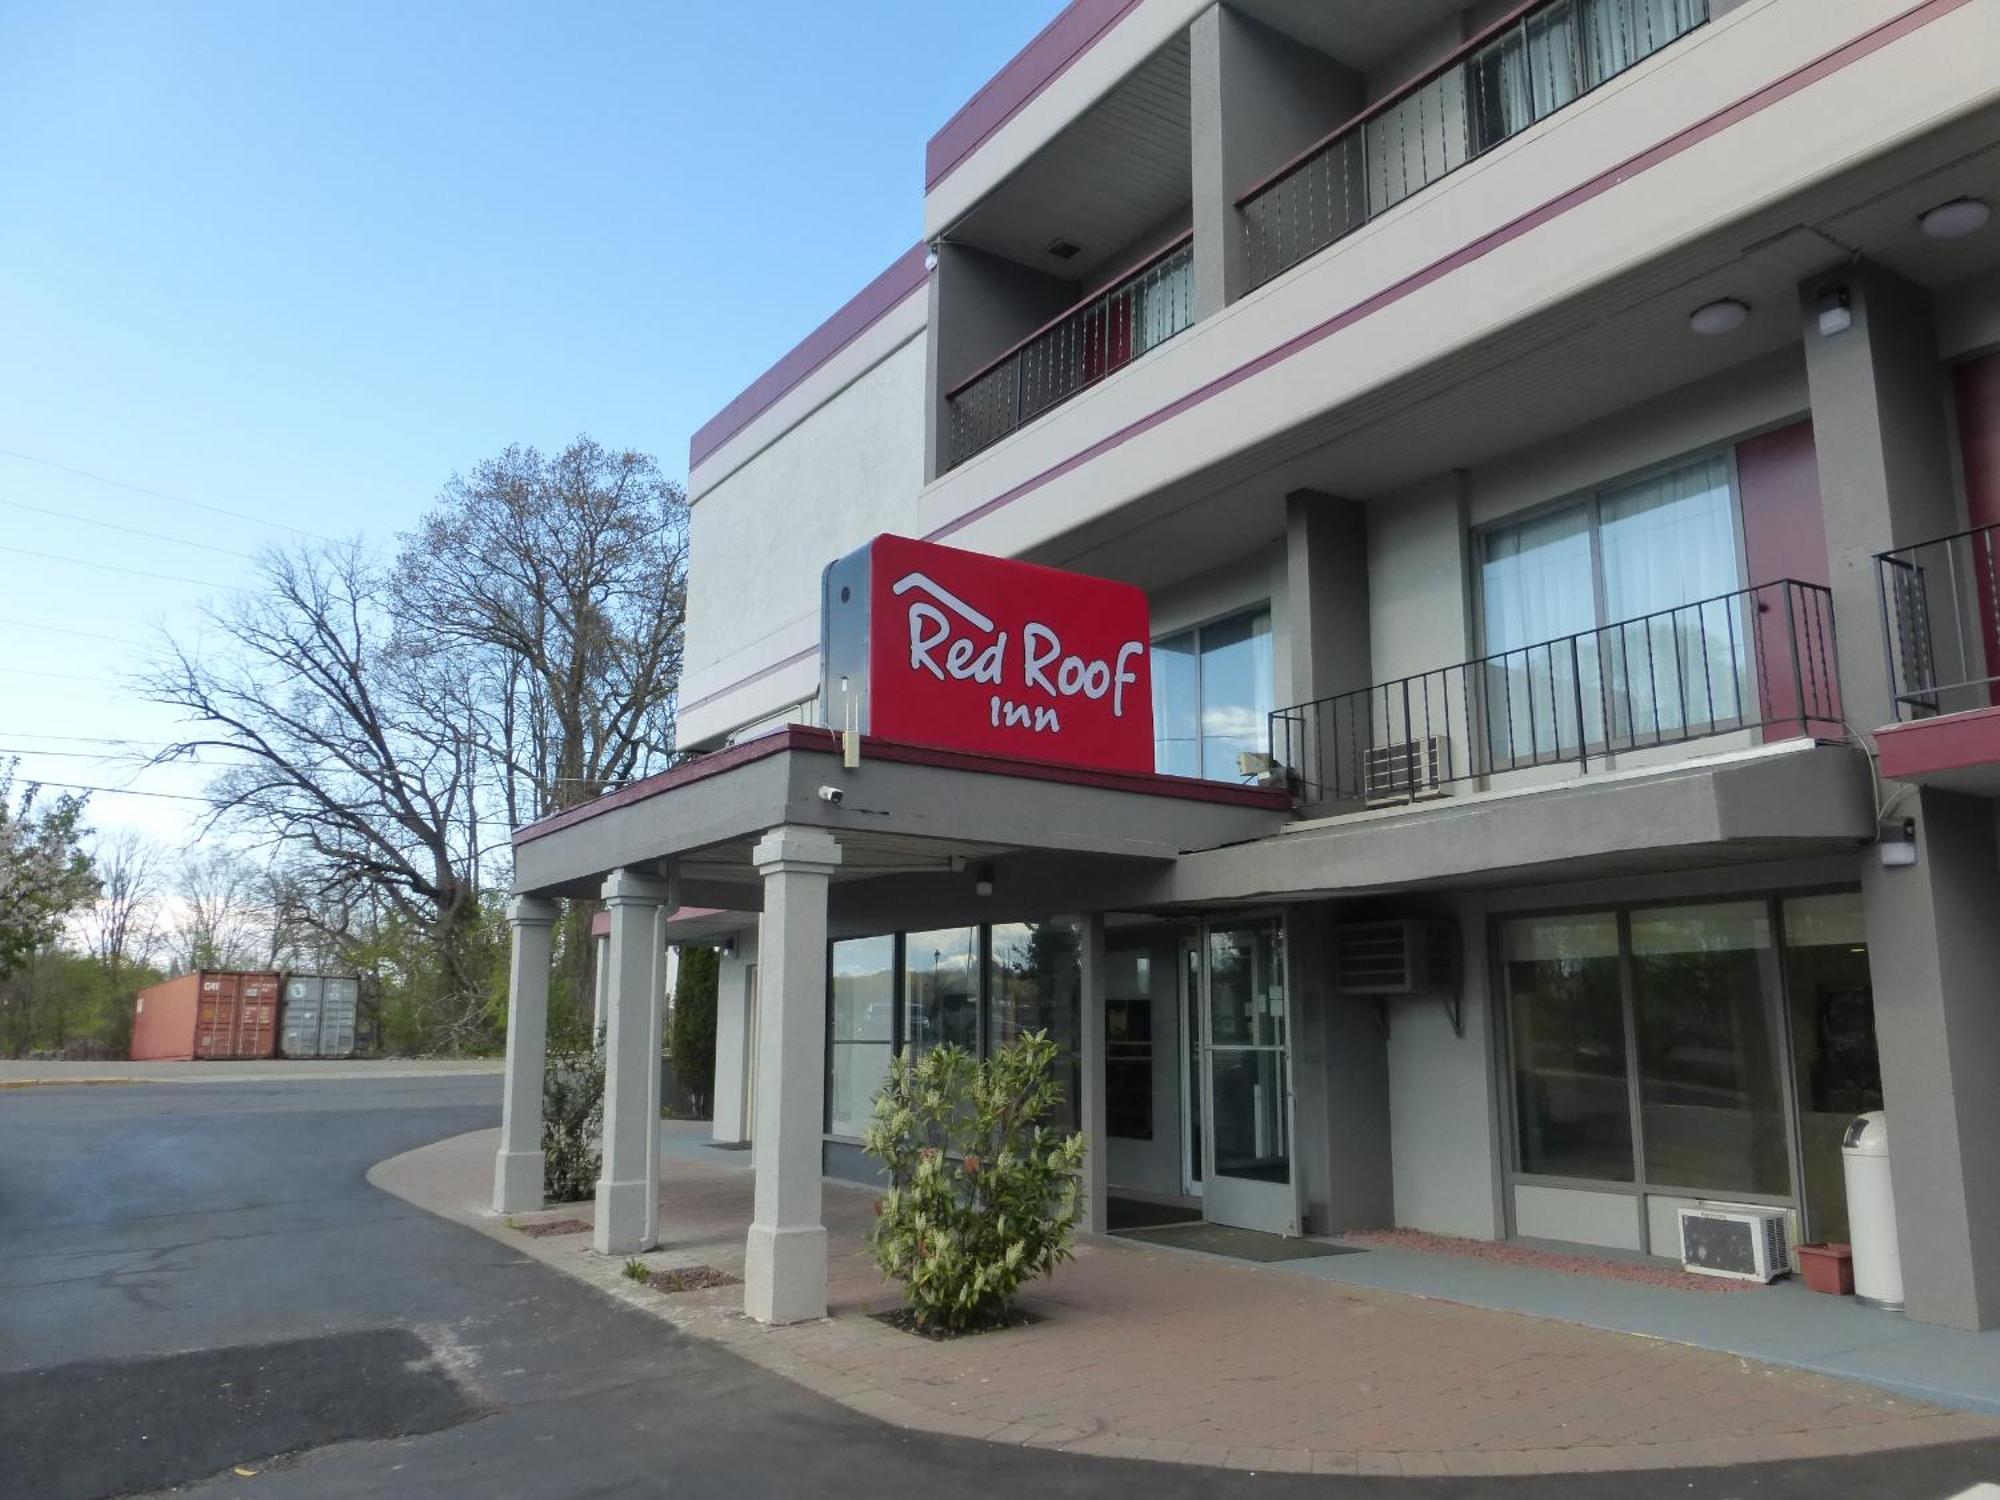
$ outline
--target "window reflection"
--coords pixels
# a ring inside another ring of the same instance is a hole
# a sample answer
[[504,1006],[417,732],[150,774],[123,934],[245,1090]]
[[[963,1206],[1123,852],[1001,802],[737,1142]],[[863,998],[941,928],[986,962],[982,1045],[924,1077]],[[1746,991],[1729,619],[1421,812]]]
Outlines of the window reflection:
[[873,1100],[885,1076],[894,1045],[895,978],[894,969],[895,939],[891,934],[836,942],[831,947],[831,1010],[829,1032],[827,1131],[835,1135],[860,1136],[872,1114]]
[[1159,773],[1238,781],[1238,753],[1266,749],[1269,717],[1274,707],[1274,662],[1270,612],[1261,608],[1157,641],[1152,650],[1156,767]]
[[1523,1172],[1626,1183],[1635,1178],[1616,916],[1601,914],[1508,922],[1502,934],[1504,977],[1514,1055],[1519,1163]]
[[976,1054],[979,1048],[978,1001],[979,955],[979,928],[971,927],[911,932],[905,937],[905,1047],[913,1057],[948,1041]]

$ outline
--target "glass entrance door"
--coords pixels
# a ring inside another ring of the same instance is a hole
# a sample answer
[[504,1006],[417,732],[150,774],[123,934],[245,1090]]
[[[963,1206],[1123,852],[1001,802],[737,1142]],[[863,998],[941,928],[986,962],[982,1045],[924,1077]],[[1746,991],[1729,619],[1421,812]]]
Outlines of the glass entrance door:
[[1211,1221],[1284,1235],[1300,1232],[1293,1160],[1290,1037],[1283,918],[1273,917],[1203,924],[1192,978],[1200,991],[1202,1108],[1200,1112],[1204,1214]]

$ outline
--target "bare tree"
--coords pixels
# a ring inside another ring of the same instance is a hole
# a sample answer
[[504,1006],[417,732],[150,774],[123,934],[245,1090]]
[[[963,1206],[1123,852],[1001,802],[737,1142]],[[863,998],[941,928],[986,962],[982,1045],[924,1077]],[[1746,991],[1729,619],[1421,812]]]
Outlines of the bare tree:
[[158,900],[162,860],[158,846],[137,831],[128,829],[98,837],[92,852],[100,884],[97,900],[81,919],[81,934],[91,953],[99,960],[114,988],[127,965],[147,963],[160,941]]
[[395,577],[399,614],[443,644],[472,649],[487,658],[493,695],[481,719],[508,771],[504,795],[510,824],[582,802],[665,761],[671,752],[686,599],[687,509],[684,491],[645,453],[606,449],[586,435],[553,457],[518,446],[448,482],[437,507],[403,543]]
[[478,920],[478,852],[474,787],[481,772],[481,749],[467,729],[480,689],[461,661],[414,643],[398,623],[385,579],[353,544],[265,555],[260,586],[207,616],[225,646],[203,657],[174,641],[146,684],[152,697],[184,710],[198,730],[157,757],[164,761],[211,750],[230,752],[235,762],[208,787],[215,820],[261,835],[269,852],[314,869],[315,899],[337,903],[375,894],[429,933],[435,962],[435,1039],[449,1048],[475,1041],[483,1023],[483,976],[469,969],[468,930]]
[[256,903],[256,868],[234,849],[220,848],[188,853],[174,870],[166,946],[177,971],[250,968],[259,965],[265,916]]

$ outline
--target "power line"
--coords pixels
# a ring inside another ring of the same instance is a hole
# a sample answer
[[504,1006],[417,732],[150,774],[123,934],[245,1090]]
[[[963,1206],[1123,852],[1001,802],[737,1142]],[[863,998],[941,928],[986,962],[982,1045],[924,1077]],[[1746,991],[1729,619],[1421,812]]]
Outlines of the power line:
[[327,535],[228,508],[194,500],[122,481],[47,459],[0,447],[0,455],[50,468],[96,482],[154,498],[331,543],[337,539]]
[[127,685],[115,678],[13,667],[0,667],[0,673],[39,678],[120,687]]
[[198,549],[245,561],[256,561],[253,555],[241,551],[110,521],[8,499],[0,498],[0,505],[132,535],[151,540]]
[[126,738],[22,731],[12,731],[0,735],[9,740],[28,739],[46,739],[67,742],[75,742],[113,745],[137,749],[160,749],[166,746],[149,742],[135,741]]
[[193,794],[181,794],[142,790],[134,788],[35,780],[37,787],[68,791],[144,797],[166,800],[176,800],[208,803],[212,800],[205,796]]
[[140,649],[147,649],[147,643],[128,638],[81,630],[71,627],[52,625],[0,616],[0,625],[57,633],[114,644],[129,646]]
[[156,580],[190,584],[232,592],[239,590],[212,580],[124,567],[97,561],[0,544],[0,550],[45,560],[61,562]]

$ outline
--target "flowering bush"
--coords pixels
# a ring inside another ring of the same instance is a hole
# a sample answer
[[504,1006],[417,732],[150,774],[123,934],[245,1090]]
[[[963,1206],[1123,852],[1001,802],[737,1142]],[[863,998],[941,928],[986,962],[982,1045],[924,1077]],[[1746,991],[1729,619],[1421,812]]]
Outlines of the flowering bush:
[[863,1145],[886,1169],[889,1181],[869,1241],[884,1276],[901,1281],[912,1321],[925,1331],[962,1332],[1003,1323],[1019,1286],[1070,1258],[1085,1147],[1082,1133],[1064,1137],[1047,1124],[1063,1097],[1051,1074],[1057,1048],[1045,1032],[1030,1032],[982,1062],[955,1044],[936,1047],[914,1061],[897,1057],[878,1096]]

